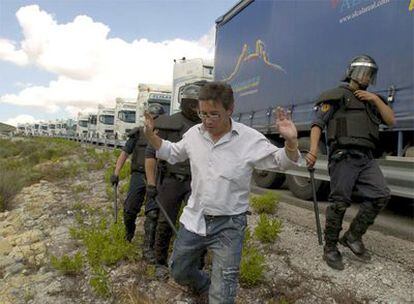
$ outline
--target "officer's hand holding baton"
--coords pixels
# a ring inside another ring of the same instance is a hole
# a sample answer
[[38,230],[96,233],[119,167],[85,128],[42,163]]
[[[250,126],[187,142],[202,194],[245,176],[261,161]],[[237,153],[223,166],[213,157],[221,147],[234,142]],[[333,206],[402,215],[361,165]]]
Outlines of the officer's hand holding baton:
[[113,187],[114,191],[114,217],[115,223],[117,223],[118,211],[117,197],[118,191],[117,191],[119,180],[119,176],[114,174],[112,174],[110,178],[110,181]]

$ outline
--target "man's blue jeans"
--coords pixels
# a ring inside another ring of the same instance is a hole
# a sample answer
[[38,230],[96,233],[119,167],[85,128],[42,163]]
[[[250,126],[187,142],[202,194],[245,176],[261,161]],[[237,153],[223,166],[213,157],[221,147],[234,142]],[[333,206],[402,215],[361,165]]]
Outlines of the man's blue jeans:
[[[172,276],[177,283],[188,286],[197,293],[202,293],[209,291],[209,304],[224,303],[234,303],[235,299],[237,286],[244,234],[247,223],[246,214],[244,214],[229,216],[205,216],[206,224],[206,236],[202,236],[191,232],[181,225],[175,242],[170,264]],[[210,250],[212,254],[212,268],[211,281],[206,272],[199,270],[200,259],[206,249]]]

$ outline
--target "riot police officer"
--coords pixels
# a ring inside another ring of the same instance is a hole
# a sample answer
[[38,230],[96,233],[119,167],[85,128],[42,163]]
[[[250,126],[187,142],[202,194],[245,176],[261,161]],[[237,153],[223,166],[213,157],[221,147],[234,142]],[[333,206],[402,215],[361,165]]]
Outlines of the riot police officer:
[[[379,124],[385,124],[391,127],[394,123],[394,113],[385,100],[380,96],[365,90],[370,84],[374,85],[378,69],[376,62],[370,56],[364,55],[356,56],[350,63],[343,81],[349,83],[322,93],[316,104],[316,114],[311,129],[311,145],[309,153],[305,157],[309,167],[313,166],[317,160],[318,146],[322,131],[326,128],[326,134],[329,147],[329,168],[331,190],[329,198],[330,204],[326,210],[325,241],[323,258],[330,267],[340,270],[344,269],[342,257],[337,247],[338,242],[347,247],[357,256],[366,261],[371,258],[362,241],[362,237],[366,232],[369,226],[373,224],[376,217],[386,205],[390,197],[390,192],[386,185],[381,171],[373,156],[373,152],[379,140]],[[358,213],[353,220],[347,232],[339,239],[343,219],[346,209],[351,205],[352,197],[358,197],[362,202]]]
[[[112,185],[117,185],[119,181],[119,174],[125,162],[130,154],[132,154],[131,167],[131,175],[128,194],[124,203],[124,211],[123,216],[126,233],[126,238],[130,243],[134,235],[136,226],[135,221],[140,210],[146,194],[145,169],[145,150],[147,146],[147,142],[141,128],[138,127],[131,130],[128,134],[128,139],[122,150],[123,150],[117,160],[114,172],[110,179]],[[154,103],[149,106],[148,111],[154,118],[164,114],[165,112],[164,108],[159,103]],[[155,202],[147,198],[146,211],[154,209]],[[150,246],[150,240],[144,241],[144,250]],[[146,222],[148,221],[146,217]]]
[[[186,202],[191,192],[190,182],[191,184],[190,166],[189,161],[172,165],[164,161],[159,161],[157,171],[157,187],[158,193],[157,197],[158,202],[162,205],[172,222],[176,222],[182,201]],[[159,117],[155,122],[155,127],[158,131],[159,136],[172,142],[179,142],[186,131],[201,121],[198,115],[198,94],[200,89],[206,82],[201,81],[186,85],[182,90],[179,99],[181,112],[168,116]],[[172,230],[168,222],[163,213],[159,213],[155,242],[155,247],[156,263],[163,266],[167,266],[168,251],[172,234]],[[155,157],[155,150],[149,145],[146,153],[147,157]]]

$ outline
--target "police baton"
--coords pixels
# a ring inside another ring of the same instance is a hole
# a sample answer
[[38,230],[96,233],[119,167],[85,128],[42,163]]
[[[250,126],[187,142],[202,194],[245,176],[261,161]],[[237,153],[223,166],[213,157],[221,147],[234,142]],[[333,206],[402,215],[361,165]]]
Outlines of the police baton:
[[118,212],[117,195],[117,191],[118,187],[116,186],[118,186],[116,183],[114,186],[113,184],[114,194],[114,219],[116,224],[117,222]]
[[312,167],[310,168],[308,168],[308,169],[310,176],[312,190],[313,200],[314,209],[316,224],[318,239],[319,245],[321,245],[323,244],[322,239],[322,234],[320,220],[319,215],[319,211],[316,193],[315,180],[314,173],[315,169]]
[[164,216],[172,229],[177,236],[178,232],[174,224],[170,218],[168,214],[162,205],[159,201],[157,197],[154,198],[154,199]]

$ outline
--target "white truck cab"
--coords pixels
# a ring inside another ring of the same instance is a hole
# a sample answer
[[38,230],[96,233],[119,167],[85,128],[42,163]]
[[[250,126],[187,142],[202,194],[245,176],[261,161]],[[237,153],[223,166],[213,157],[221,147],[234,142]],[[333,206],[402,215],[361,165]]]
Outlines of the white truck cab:
[[88,118],[88,130],[87,137],[91,139],[96,137],[97,121],[97,114],[95,113],[89,113]]
[[142,84],[138,84],[138,91],[136,111],[136,126],[144,126],[144,113],[150,104],[157,103],[164,107],[165,113],[170,114],[171,97],[172,98],[171,86],[154,84],[144,84],[140,83]]
[[46,122],[40,122],[40,124],[39,135],[43,136],[47,136],[48,134],[48,123]]
[[115,139],[114,138],[114,126],[115,108],[111,108],[105,107],[102,105],[98,105],[97,123],[96,130],[96,134],[97,138]]
[[49,121],[47,125],[47,134],[48,136],[52,136],[56,135],[56,122],[54,121]]
[[114,119],[114,129],[115,139],[126,139],[126,134],[136,126],[136,106],[137,108],[136,102],[130,99],[116,98],[115,114]]
[[213,60],[209,59],[203,59],[199,58],[191,59],[186,59],[184,56],[182,59],[174,60],[173,76],[172,93],[172,97],[170,113],[171,115],[180,111],[180,106],[178,97],[181,92],[182,88],[187,84],[202,80],[211,81],[213,80],[213,69],[214,67]]
[[79,112],[77,117],[77,121],[76,136],[82,138],[86,138],[88,133],[88,124],[89,116],[90,115]]

